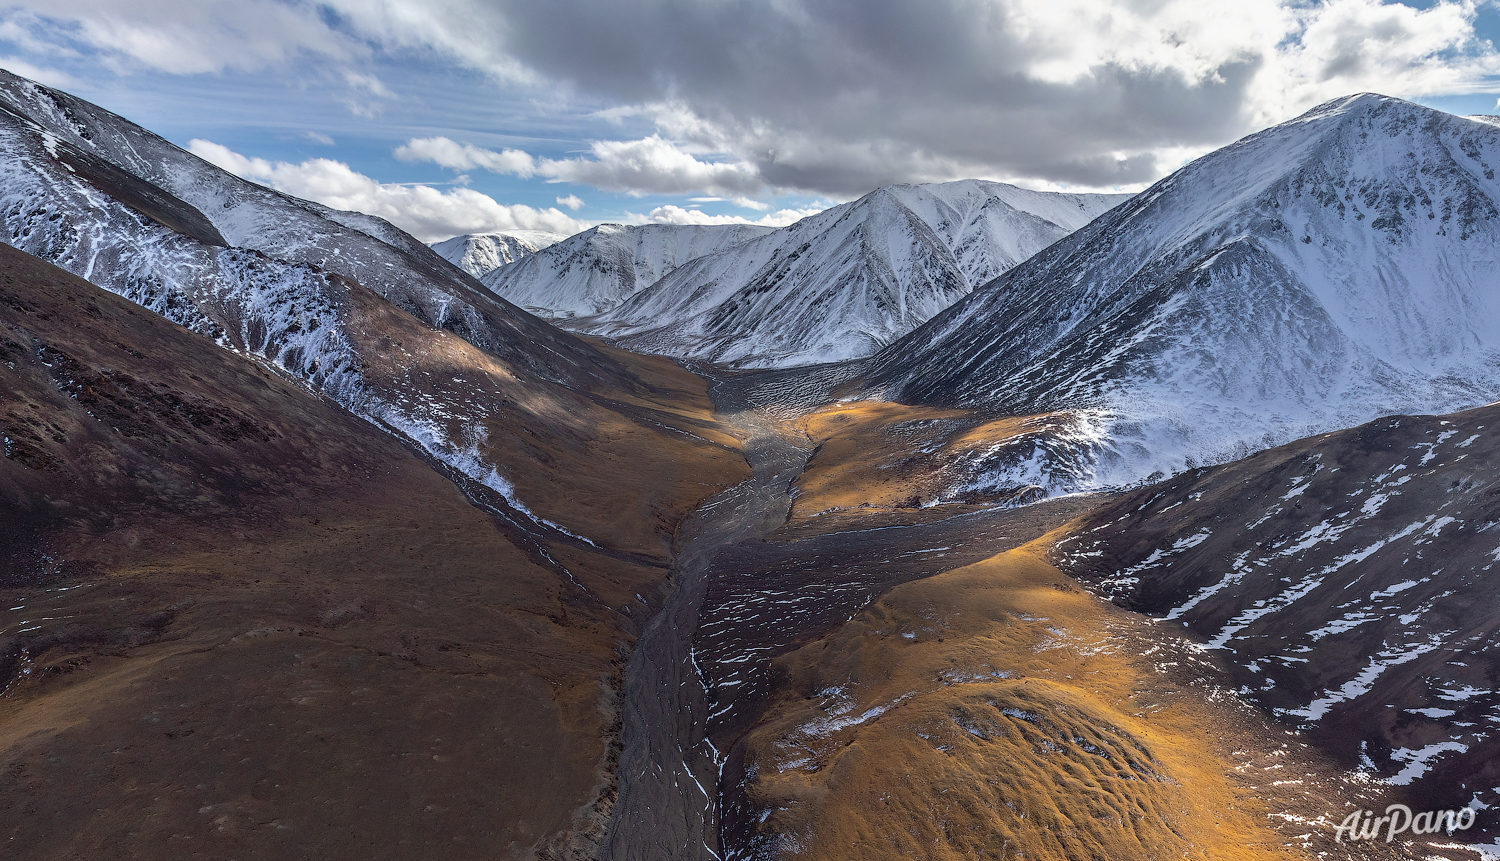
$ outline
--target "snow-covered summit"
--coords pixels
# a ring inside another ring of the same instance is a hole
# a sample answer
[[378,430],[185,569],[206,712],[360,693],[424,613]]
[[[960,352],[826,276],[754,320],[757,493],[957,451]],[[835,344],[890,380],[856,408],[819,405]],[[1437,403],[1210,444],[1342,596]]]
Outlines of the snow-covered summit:
[[519,230],[515,231],[476,234],[466,234],[431,244],[432,249],[445,259],[477,278],[563,240],[566,235],[544,231]]
[[1126,482],[1241,455],[1277,442],[1401,412],[1448,412],[1500,398],[1500,128],[1394,99],[1366,94],[1339,99],[1199,159],[946,311],[869,362],[866,377],[882,395],[911,401],[982,406],[1022,415],[1068,409],[1083,418],[1089,458],[1053,458],[1042,444],[995,460],[991,480],[1069,486]]
[[939,184],[890,186],[772,233],[689,263],[599,317],[569,324],[580,330],[609,336],[632,348],[747,367],[785,367],[863,357],[916,327],[963,295],[1083,225],[1128,196],[1035,192],[995,182],[967,180]]
[[688,261],[769,233],[773,228],[751,225],[636,225],[602,224],[551,245],[542,252],[486,274],[481,280],[510,301],[544,317],[554,319],[593,315],[608,311]]

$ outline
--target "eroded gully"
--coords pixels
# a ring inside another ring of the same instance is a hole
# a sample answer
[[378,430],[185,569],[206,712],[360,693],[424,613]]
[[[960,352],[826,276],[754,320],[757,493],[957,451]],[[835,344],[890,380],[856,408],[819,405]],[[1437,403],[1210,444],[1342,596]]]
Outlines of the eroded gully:
[[618,795],[602,855],[614,861],[661,861],[665,859],[715,859],[719,857],[716,793],[721,757],[707,740],[708,699],[693,656],[693,639],[707,589],[710,564],[720,549],[770,532],[785,523],[791,504],[790,485],[805,467],[812,450],[811,442],[786,432],[778,423],[750,405],[743,383],[732,377],[710,377],[714,406],[720,417],[746,437],[744,452],[754,476],[708,499],[687,519],[681,528],[672,572],[673,588],[661,609],[646,626],[627,665],[624,684],[622,751],[618,767]]

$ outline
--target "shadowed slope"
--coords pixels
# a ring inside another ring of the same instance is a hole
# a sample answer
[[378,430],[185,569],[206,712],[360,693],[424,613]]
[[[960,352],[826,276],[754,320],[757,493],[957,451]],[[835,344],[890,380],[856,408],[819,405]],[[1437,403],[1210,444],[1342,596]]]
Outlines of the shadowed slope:
[[[461,480],[484,490],[536,534],[574,533],[624,552],[647,554],[664,563],[683,497],[702,498],[721,486],[703,476],[746,474],[730,438],[713,429],[704,383],[666,361],[638,357],[558,331],[503,301],[419,242],[378,219],[300,201],[234,177],[113,114],[70,96],[5,73],[0,76],[0,238],[235,350],[260,356],[360,416],[408,441]],[[616,485],[594,480],[615,469],[633,477]]]
[[[502,500],[471,487],[497,514],[478,508],[414,451],[279,374],[13,249],[0,246],[0,521],[0,774],[0,841],[8,858],[366,858],[431,858],[561,857],[592,854],[612,799],[622,645],[645,610],[634,595],[657,596],[663,569],[506,515]],[[595,458],[592,479],[604,487],[622,479],[616,461]],[[665,519],[692,503],[664,492],[656,498]],[[665,368],[646,368],[665,384],[676,380]]]

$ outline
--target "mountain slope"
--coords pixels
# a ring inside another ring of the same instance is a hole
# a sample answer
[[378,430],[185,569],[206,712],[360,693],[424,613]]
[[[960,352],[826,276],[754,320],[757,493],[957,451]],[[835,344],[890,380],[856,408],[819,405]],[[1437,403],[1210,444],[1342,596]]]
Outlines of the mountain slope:
[[[674,516],[663,511],[708,491],[694,472],[744,469],[727,438],[708,428],[706,401],[683,400],[680,385],[703,386],[676,368],[584,342],[510,306],[416,240],[375,218],[330,210],[239,180],[113,114],[48,88],[5,74],[0,82],[0,239],[131,299],[231,349],[261,356],[361,417],[401,436],[451,472],[494,493],[515,520],[538,532],[593,530],[591,541],[664,559]],[[595,460],[606,451],[618,452],[622,468],[655,470],[640,481],[666,480],[660,499],[639,492],[637,480],[601,485],[594,469],[574,469],[576,459]]]
[[[703,498],[749,475],[737,438],[716,424],[705,380],[660,357],[642,357],[561,332],[503,301],[420,243],[381,221],[304,203],[231,176],[118,117],[63,93],[0,75],[0,238],[5,258],[46,259],[117,295],[74,308],[57,284],[0,306],[5,337],[1,555],[28,579],[5,582],[4,684],[15,688],[102,661],[110,674],[0,701],[0,767],[15,778],[3,832],[39,857],[154,857],[171,838],[220,834],[226,857],[353,856],[368,842],[431,855],[430,847],[462,837],[475,856],[596,854],[615,799],[624,657],[667,592],[674,531]],[[269,406],[219,398],[215,380],[245,378],[245,370],[290,398]],[[146,332],[96,325],[98,314],[150,321]],[[162,331],[174,333],[168,368],[149,361]],[[72,589],[108,583],[98,604]],[[165,630],[172,644],[138,653],[120,650],[149,645]],[[518,785],[513,775],[545,772],[546,778]]]
[[481,281],[506,299],[544,317],[561,320],[606,312],[688,261],[772,232],[772,228],[749,225],[628,225],[604,224],[563,240],[530,257],[486,274]]
[[1343,98],[1204,157],[962,301],[870,361],[866,378],[882,396],[915,403],[979,405],[1020,416],[1068,409],[1081,418],[1090,456],[1066,464],[1030,448],[995,466],[996,480],[1066,485],[1128,482],[1200,463],[1231,459],[1278,442],[1399,412],[1445,412],[1486,402],[1500,394],[1500,218],[1500,129],[1379,95]]
[[[374,844],[386,858],[466,858],[560,851],[608,787],[612,714],[601,692],[619,672],[620,618],[613,609],[659,581],[662,572],[560,540],[541,542],[467,497],[401,440],[339,408],[263,361],[232,352],[18,250],[0,245],[0,769],[0,838],[9,859],[150,858],[173,856],[358,859]],[[547,558],[567,559],[567,574]]]
[[[1305,439],[1224,466],[1195,470],[1118,498],[1088,515],[1056,549],[1060,566],[1123,606],[1162,618],[1167,627],[1183,626],[1233,669],[1240,694],[1301,731],[1349,768],[1390,784],[1388,791],[1419,809],[1463,807],[1475,798],[1492,807],[1500,797],[1495,727],[1500,706],[1494,680],[1500,669],[1500,615],[1491,596],[1500,543],[1500,450],[1495,443],[1500,407],[1488,406],[1441,417],[1390,416],[1357,428]],[[1500,833],[1493,818],[1463,837],[1477,842]]]
[[599,317],[570,323],[573,328],[610,337],[631,348],[746,367],[783,367],[863,357],[916,327],[977,286],[1021,262],[1125,199],[1126,195],[1082,195],[1033,192],[998,183],[968,180],[941,184],[889,186],[758,239],[691,262]]
[[431,244],[432,249],[449,262],[476,278],[481,278],[486,274],[565,239],[565,235],[541,231],[514,231],[507,233],[467,234]]

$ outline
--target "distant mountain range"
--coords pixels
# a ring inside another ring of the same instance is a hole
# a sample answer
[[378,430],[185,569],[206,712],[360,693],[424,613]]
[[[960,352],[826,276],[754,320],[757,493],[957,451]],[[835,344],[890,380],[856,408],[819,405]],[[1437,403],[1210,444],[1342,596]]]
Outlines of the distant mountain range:
[[481,280],[501,296],[547,319],[568,325],[571,318],[595,315],[614,308],[686,262],[772,232],[772,228],[749,225],[700,226],[692,225],[633,225],[603,224],[553,244],[536,254],[485,274]]
[[[969,180],[941,184],[890,186],[768,234],[689,261],[612,307],[599,309],[594,317],[564,322],[571,329],[606,336],[632,349],[743,367],[787,367],[862,357],[904,334],[975,288],[1078,228],[1128,196],[1033,192],[998,183]],[[489,283],[509,298],[504,282],[495,277]]]

